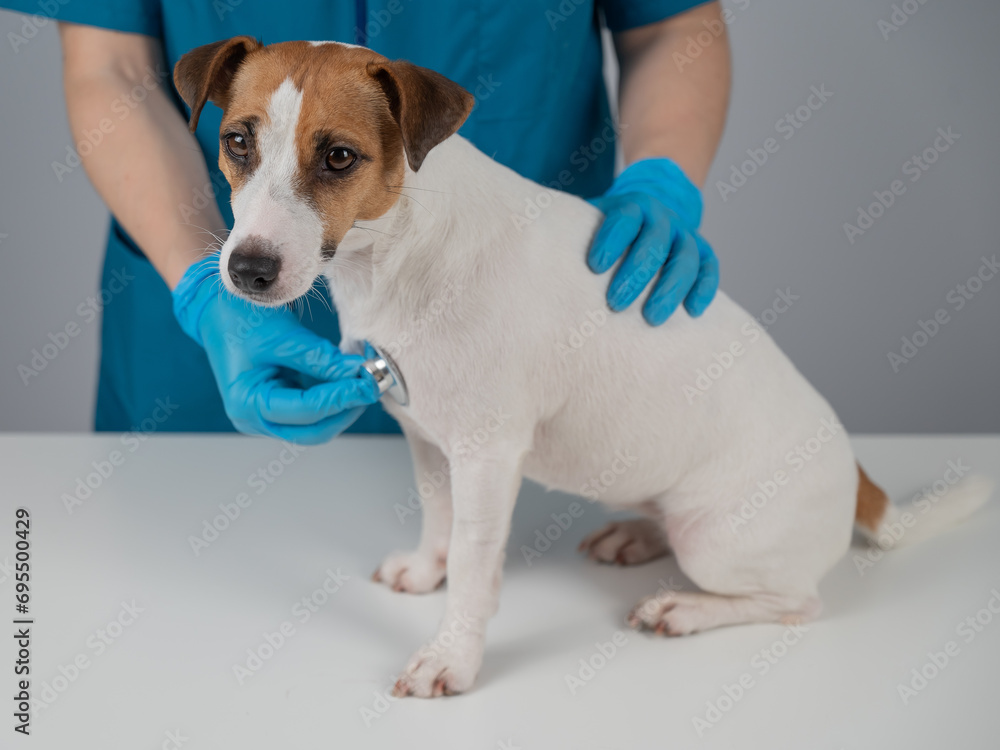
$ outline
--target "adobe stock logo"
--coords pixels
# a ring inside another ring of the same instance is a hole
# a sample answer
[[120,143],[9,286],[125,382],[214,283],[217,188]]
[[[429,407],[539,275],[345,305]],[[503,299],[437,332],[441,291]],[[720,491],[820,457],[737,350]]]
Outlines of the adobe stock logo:
[[901,338],[899,349],[887,351],[888,361],[893,373],[899,373],[903,367],[911,362],[952,320],[952,315],[962,310],[1000,271],[996,253],[990,258],[981,255],[981,263],[975,273],[966,278],[964,282],[957,284],[948,291],[944,298],[952,310],[941,307],[925,320],[918,319],[915,330]]
[[[683,53],[677,50],[672,53],[672,59],[680,73],[686,68],[693,64],[707,48],[723,35],[725,28],[734,22],[737,16],[733,9],[727,7],[721,10],[720,19],[708,19],[702,20],[701,24],[704,28],[696,34],[686,36]],[[746,11],[750,5],[750,0],[733,0],[738,11]]]
[[810,92],[804,102],[785,114],[775,122],[774,129],[777,135],[782,136],[780,141],[775,137],[765,138],[757,147],[746,148],[747,159],[739,163],[731,163],[729,180],[717,180],[715,186],[721,199],[726,202],[766,165],[772,156],[778,153],[783,143],[792,139],[797,133],[833,96],[833,92],[824,84],[810,86]]
[[891,6],[892,12],[888,19],[879,19],[876,25],[884,40],[888,40],[890,35],[894,32],[899,31],[909,20],[928,0],[904,0],[900,5],[895,3]]
[[[872,227],[896,202],[906,191],[908,186],[900,179],[894,179],[885,190],[876,190],[872,193],[876,200],[872,202],[866,207],[858,206],[856,223],[844,222],[843,229],[848,242],[852,245]],[[952,131],[952,126],[938,128],[933,142],[919,154],[915,154],[903,164],[901,170],[903,174],[909,176],[909,183],[915,183],[930,169],[932,165],[960,139],[961,135]]]
[[20,49],[37,36],[40,30],[51,22],[59,11],[59,6],[68,4],[71,0],[39,0],[36,6],[39,12],[32,15],[25,15],[19,34],[10,31],[7,36],[11,48],[15,54],[19,53]]
[[120,294],[128,287],[135,278],[124,265],[120,270],[114,270],[110,273],[111,278],[106,287],[102,288],[96,296],[89,296],[75,308],[75,313],[82,323],[70,319],[65,325],[53,332],[47,334],[48,341],[32,349],[26,363],[19,364],[16,369],[25,387],[44,370],[71,345],[72,341],[82,333],[86,326],[98,320],[101,312]]
[[564,680],[570,695],[574,695],[594,679],[599,672],[629,643],[629,635],[623,631],[616,629],[608,641],[594,643],[594,651],[588,657],[579,659],[579,668],[575,674],[567,672],[564,676]]
[[723,685],[715,698],[706,701],[704,714],[691,716],[693,727],[699,738],[703,738],[706,733],[713,728],[748,695],[761,681],[802,639],[809,629],[806,625],[789,625],[784,634],[769,645],[755,653],[749,663],[750,669],[746,670],[731,682]]
[[[952,639],[945,642],[938,651],[930,650],[926,652],[926,660],[918,666],[911,669],[905,680],[897,683],[896,690],[903,705],[907,706],[929,687],[930,683],[946,670],[964,650],[958,640]],[[994,587],[989,591],[989,598],[977,611],[958,622],[953,632],[968,646],[1000,615],[1000,591]]]

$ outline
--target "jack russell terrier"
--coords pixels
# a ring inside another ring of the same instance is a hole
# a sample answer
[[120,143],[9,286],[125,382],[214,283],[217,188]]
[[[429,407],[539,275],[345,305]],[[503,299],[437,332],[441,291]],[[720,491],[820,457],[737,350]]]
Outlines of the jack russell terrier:
[[[222,108],[220,167],[231,185],[235,225],[220,251],[220,273],[227,290],[259,305],[280,306],[305,295],[319,275],[326,275],[341,324],[344,350],[360,352],[365,340],[392,352],[410,395],[406,406],[383,399],[408,438],[417,477],[448,467],[446,483],[425,500],[418,549],[386,557],[374,578],[401,592],[430,593],[447,577],[445,616],[437,636],[415,654],[395,686],[395,694],[429,697],[469,690],[482,663],[486,624],[497,608],[504,554],[522,475],[557,490],[597,497],[613,508],[636,510],[642,519],[609,524],[580,545],[598,561],[637,565],[672,552],[681,571],[702,590],[647,597],[630,612],[630,625],[677,636],[741,622],[805,622],[820,612],[817,583],[848,549],[854,527],[876,543],[906,515],[861,470],[835,413],[748,313],[722,293],[698,320],[677,311],[661,329],[645,324],[639,303],[618,314],[606,312],[606,278],[592,274],[583,258],[604,216],[584,200],[531,182],[486,156],[456,133],[474,104],[467,90],[432,71],[347,44],[292,42],[266,46],[247,36],[199,47],[179,59],[173,77],[190,110],[192,132],[207,100]],[[914,542],[966,517],[988,499],[989,481],[967,478],[917,524],[908,524],[902,542]],[[709,384],[694,385],[696,371],[728,356],[738,363]],[[624,451],[630,465],[597,491],[590,479],[613,470]],[[525,205],[548,204],[526,219]]]

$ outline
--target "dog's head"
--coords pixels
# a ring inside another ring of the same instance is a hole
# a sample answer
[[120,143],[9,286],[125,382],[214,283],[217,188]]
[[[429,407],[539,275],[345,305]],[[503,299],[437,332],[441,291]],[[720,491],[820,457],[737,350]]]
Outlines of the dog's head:
[[200,47],[182,56],[174,70],[175,86],[190,108],[192,133],[208,100],[222,108],[219,166],[231,185],[235,227],[222,248],[219,270],[227,289],[261,305],[279,305],[305,294],[355,222],[384,215],[398,199],[406,164],[417,171],[432,148],[457,131],[472,109],[473,97],[460,86],[433,71],[402,61],[391,61],[368,49],[336,43],[289,42],[265,46],[250,37],[241,36]]

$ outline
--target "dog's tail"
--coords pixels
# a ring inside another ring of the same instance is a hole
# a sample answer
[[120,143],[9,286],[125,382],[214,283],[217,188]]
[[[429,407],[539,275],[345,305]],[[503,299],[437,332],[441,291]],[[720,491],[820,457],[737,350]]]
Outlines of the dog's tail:
[[855,521],[856,529],[872,543],[884,549],[889,549],[920,542],[962,522],[987,502],[993,490],[993,480],[980,475],[971,475],[945,487],[939,494],[935,485],[933,491],[926,491],[907,502],[896,505],[892,504],[883,490],[872,482],[859,464],[859,485]]

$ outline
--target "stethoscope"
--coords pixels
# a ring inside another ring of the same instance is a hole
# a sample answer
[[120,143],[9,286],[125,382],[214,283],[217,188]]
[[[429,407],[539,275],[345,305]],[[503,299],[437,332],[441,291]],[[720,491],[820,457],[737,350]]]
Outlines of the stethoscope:
[[366,371],[370,373],[378,386],[380,395],[387,395],[401,406],[408,406],[408,397],[405,382],[397,365],[391,358],[377,347],[369,342],[367,346],[371,347],[375,355],[366,360],[362,366]]

